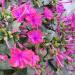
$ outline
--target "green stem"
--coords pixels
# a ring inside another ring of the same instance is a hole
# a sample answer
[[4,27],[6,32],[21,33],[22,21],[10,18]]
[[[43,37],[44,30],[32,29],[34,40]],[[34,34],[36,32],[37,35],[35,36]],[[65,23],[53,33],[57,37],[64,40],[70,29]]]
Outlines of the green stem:
[[11,46],[10,46],[8,41],[6,36],[5,38],[4,36],[4,40],[9,50],[11,49]]

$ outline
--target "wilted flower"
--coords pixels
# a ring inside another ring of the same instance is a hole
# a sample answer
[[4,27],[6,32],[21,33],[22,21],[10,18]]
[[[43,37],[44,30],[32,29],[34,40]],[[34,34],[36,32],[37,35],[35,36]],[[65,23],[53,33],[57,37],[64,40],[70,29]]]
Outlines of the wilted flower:
[[68,61],[69,62],[73,62],[73,59],[69,56],[66,54],[64,53],[66,52],[61,53],[63,52],[58,52],[56,56],[56,62],[58,66],[64,67],[64,60],[67,59]]
[[71,26],[75,31],[75,13],[73,13],[72,16]]
[[28,35],[29,41],[33,44],[39,44],[43,42],[43,35],[41,31],[39,30],[33,30],[29,32],[28,31]]
[[9,56],[5,55],[0,54],[0,61],[4,61],[8,59],[8,57]]
[[3,10],[5,7],[5,0],[0,0],[0,2],[2,6]]
[[72,43],[65,45],[66,49],[67,50],[63,53],[67,55],[71,55],[75,54],[75,47],[74,49],[75,44],[74,43],[70,44]]

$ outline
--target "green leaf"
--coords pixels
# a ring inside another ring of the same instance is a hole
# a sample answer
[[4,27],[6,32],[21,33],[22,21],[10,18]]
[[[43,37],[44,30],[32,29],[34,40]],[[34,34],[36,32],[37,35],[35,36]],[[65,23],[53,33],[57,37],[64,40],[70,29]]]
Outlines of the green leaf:
[[9,41],[11,47],[15,46],[14,45],[14,40],[15,39],[11,38],[7,41]]
[[12,75],[27,75],[27,68],[23,69],[25,70],[18,70]]
[[5,54],[9,55],[10,54],[9,50],[6,45],[5,42],[4,44],[0,44],[0,52],[1,54]]
[[39,6],[43,6],[42,1],[40,0],[33,0],[33,4],[36,6],[41,7]]
[[57,67],[53,64],[53,59],[49,59],[51,60],[48,60],[48,63],[52,70],[57,71]]
[[18,30],[19,32],[19,26],[22,24],[16,21],[15,20],[12,24],[12,30]]
[[8,63],[7,61],[1,61],[0,64],[0,70],[3,70],[12,69]]
[[10,69],[8,70],[3,70],[4,74],[5,75],[14,75],[12,74],[16,71]]
[[0,20],[4,19],[3,18],[1,11],[0,14]]
[[44,5],[48,5],[49,4],[51,0],[41,0]]

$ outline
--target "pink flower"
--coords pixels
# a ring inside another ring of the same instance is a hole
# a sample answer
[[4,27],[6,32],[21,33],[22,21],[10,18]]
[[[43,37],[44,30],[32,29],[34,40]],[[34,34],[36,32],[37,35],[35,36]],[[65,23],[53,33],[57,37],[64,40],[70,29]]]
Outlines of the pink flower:
[[53,19],[53,14],[51,10],[46,7],[44,9],[44,16],[48,19],[50,20]]
[[4,61],[8,59],[7,55],[4,55],[0,54],[0,61]]
[[13,8],[12,12],[12,16],[18,20],[20,22],[24,21],[24,20],[27,15],[32,15],[30,14],[36,13],[36,10],[31,6],[29,2],[26,3],[15,8]]
[[62,17],[62,22],[65,24],[63,25],[70,26],[71,24],[71,19],[72,19],[71,15],[67,16]]
[[29,15],[35,14],[36,13],[36,9],[32,7],[33,6],[29,3],[31,2],[27,2],[24,7],[24,9],[26,16]]
[[63,4],[59,2],[56,7],[56,10],[58,14],[60,14],[64,12],[65,10]]
[[43,35],[41,31],[39,30],[33,30],[29,32],[28,33],[29,42],[30,40],[32,44],[39,44],[43,42]]
[[24,20],[24,15],[25,17],[24,10],[24,5],[22,5],[18,7],[14,7],[12,11],[12,15],[14,19],[15,18],[20,22]]
[[37,27],[41,26],[42,22],[42,15],[37,13],[27,16],[26,17],[27,22],[32,25],[32,28],[39,28]]
[[38,13],[36,13],[36,10],[31,6],[29,2],[28,2],[24,4],[19,6],[20,7],[13,8],[12,12],[12,16],[17,19],[18,22],[23,22],[24,20],[25,19],[28,23],[32,25],[33,28],[35,28],[41,25],[42,23],[42,15]]
[[21,68],[21,69],[26,67],[29,66],[34,67],[40,59],[39,60],[39,56],[35,55],[35,53],[33,51],[29,50],[25,49],[27,50],[23,50],[23,51],[17,48],[12,48],[11,54],[11,58],[10,58],[9,62],[11,66],[17,68],[15,67],[20,68]]

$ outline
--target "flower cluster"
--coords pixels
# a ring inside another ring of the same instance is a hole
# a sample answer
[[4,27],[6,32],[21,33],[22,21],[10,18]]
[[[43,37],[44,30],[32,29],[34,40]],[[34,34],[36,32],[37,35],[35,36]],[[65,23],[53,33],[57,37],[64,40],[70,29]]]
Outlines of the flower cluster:
[[[74,61],[75,55],[74,57],[75,53],[75,13],[73,12],[67,15],[66,10],[64,6],[64,4],[66,4],[73,1],[68,1],[68,0],[65,2],[62,0],[50,0],[48,4],[44,4],[47,2],[43,2],[46,0],[41,1],[43,0],[32,0],[23,2],[22,0],[15,0],[17,1],[13,0],[14,4],[13,5],[11,1],[8,2],[4,0],[0,1],[3,10],[0,16],[0,48],[1,46],[0,55],[0,62],[4,62],[7,61],[7,62],[11,69],[12,68],[16,70],[14,71],[18,70],[22,70],[20,71],[30,68],[31,68],[36,72],[33,74],[38,75],[43,75],[44,72],[46,73],[44,75],[54,75],[54,72],[56,72],[56,73],[67,65],[67,66],[73,64],[75,60]],[[5,7],[5,3],[7,3],[8,5],[9,6]],[[2,46],[4,47],[1,47]]]

